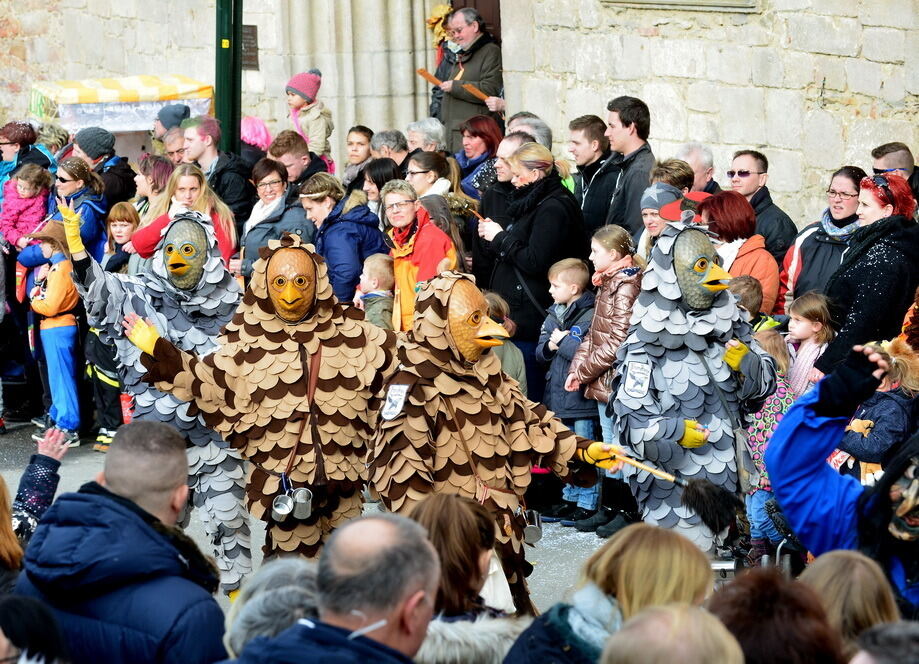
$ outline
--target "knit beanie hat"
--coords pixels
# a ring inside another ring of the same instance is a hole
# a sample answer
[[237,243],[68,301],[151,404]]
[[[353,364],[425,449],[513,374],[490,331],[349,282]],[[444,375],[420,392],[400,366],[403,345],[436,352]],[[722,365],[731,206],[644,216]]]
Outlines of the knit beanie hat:
[[95,160],[106,155],[114,154],[115,136],[107,130],[100,127],[88,127],[78,131],[74,137],[74,141],[86,155]]
[[309,103],[314,103],[320,87],[322,74],[318,69],[310,69],[308,72],[298,73],[289,80],[285,91],[300,95]]
[[180,125],[182,121],[190,117],[190,109],[187,105],[181,104],[175,104],[162,107],[157,114],[157,118],[167,131]]
[[640,205],[640,210],[649,209],[661,210],[659,209],[667,204],[682,198],[682,192],[673,186],[662,182],[656,182],[648,187],[642,195]]

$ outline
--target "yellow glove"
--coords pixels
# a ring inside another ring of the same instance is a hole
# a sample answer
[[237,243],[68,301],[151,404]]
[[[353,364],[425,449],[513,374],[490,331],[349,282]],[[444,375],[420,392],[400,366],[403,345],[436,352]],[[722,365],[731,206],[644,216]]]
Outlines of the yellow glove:
[[60,206],[58,208],[62,215],[65,234],[68,246],[71,254],[81,253],[85,253],[85,248],[80,233],[80,228],[82,221],[81,216],[72,209],[66,206]]
[[866,438],[870,435],[875,424],[872,420],[853,419],[846,427],[844,431],[853,431],[861,434]]
[[739,371],[742,359],[750,350],[748,346],[742,342],[735,340],[736,344],[728,347],[723,357],[726,364],[735,371]]
[[[140,317],[136,317],[136,319],[128,319],[125,324],[128,339],[136,346],[146,354],[153,356],[156,341],[161,337],[155,327]],[[133,320],[133,324],[129,323]]]
[[594,442],[589,445],[587,449],[577,449],[578,458],[586,462],[601,468],[615,472],[622,468],[623,462],[612,457],[622,453],[622,449],[614,445],[607,444],[600,442]]
[[678,443],[686,448],[697,448],[706,443],[708,438],[709,432],[695,420],[686,419],[684,422],[685,426],[684,433]]

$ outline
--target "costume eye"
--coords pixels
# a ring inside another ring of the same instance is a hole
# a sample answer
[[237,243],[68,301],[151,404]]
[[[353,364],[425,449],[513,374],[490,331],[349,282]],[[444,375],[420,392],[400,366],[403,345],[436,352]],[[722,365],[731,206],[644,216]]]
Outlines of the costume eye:
[[165,250],[166,256],[171,255],[175,252],[175,248],[173,244],[172,245],[171,243],[166,245]]
[[468,319],[469,324],[473,326],[478,326],[482,320],[482,313],[477,311],[471,314]]
[[309,281],[307,278],[301,275],[296,277],[294,281],[295,286],[302,289],[308,285]]
[[694,265],[693,268],[696,272],[701,273],[706,272],[709,266],[709,261],[705,258],[699,258]]
[[272,282],[274,286],[279,289],[284,287],[287,283],[287,279],[283,276],[277,276]]
[[181,247],[181,251],[184,256],[192,256],[196,253],[196,249],[193,245],[186,243]]

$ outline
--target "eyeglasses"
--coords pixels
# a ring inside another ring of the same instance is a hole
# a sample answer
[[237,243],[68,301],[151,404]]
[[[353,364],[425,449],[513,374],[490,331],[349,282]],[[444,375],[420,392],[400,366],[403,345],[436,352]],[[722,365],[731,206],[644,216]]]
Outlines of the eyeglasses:
[[283,184],[283,181],[279,179],[270,181],[266,182],[263,182],[257,185],[257,189],[264,191],[277,186]]
[[728,170],[726,173],[727,176],[732,179],[735,177],[746,178],[752,175],[756,175],[765,173],[746,170]]
[[408,206],[412,205],[417,201],[413,200],[407,200],[405,201],[400,201],[384,206],[384,210],[388,212],[393,212],[404,209]]
[[893,205],[894,199],[892,195],[887,177],[880,175],[876,175],[872,178],[872,182],[876,185],[880,187],[884,190],[887,203]]
[[827,189],[826,193],[829,199],[834,199],[838,198],[844,200],[850,200],[858,197],[859,193],[854,193],[842,192],[831,189]]
[[431,172],[431,168],[426,170],[414,170],[416,171],[407,170],[406,173],[407,176],[413,176],[425,173]]
[[73,179],[69,179],[62,177],[59,175],[57,175],[56,178],[58,182],[63,183],[73,182],[74,180]]
[[872,168],[874,175],[883,175],[889,173],[893,173],[899,171],[907,171],[903,168],[894,168],[884,169]]
[[17,143],[13,142],[6,141],[4,142],[0,142],[0,146],[9,145],[13,145]]

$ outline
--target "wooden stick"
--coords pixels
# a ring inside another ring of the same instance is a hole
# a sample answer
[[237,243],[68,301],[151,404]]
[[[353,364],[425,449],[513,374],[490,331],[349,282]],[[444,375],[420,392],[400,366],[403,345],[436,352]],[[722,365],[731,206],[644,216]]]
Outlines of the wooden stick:
[[488,95],[486,94],[474,85],[469,83],[462,84],[463,89],[470,94],[474,96],[483,102],[488,99]]
[[686,480],[677,477],[665,471],[658,469],[626,456],[616,454],[610,451],[610,460],[617,460],[647,472],[661,479],[677,484],[678,486],[685,487],[687,483]]
[[416,70],[416,73],[433,85],[438,86],[443,83],[427,70],[424,68],[420,68]]

